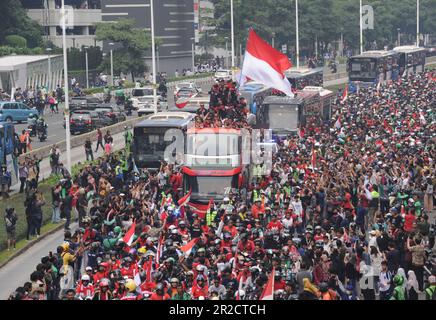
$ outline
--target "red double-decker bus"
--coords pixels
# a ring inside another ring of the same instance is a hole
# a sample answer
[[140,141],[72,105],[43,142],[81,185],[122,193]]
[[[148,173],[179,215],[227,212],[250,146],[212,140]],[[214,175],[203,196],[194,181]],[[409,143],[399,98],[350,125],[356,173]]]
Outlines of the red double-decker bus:
[[185,157],[185,165],[182,169],[183,177],[183,188],[185,193],[192,191],[189,204],[201,210],[205,207],[211,198],[219,202],[231,192],[236,193],[245,188],[248,181],[249,173],[248,166],[242,164],[242,135],[241,130],[229,128],[206,128],[202,129],[192,128],[187,131],[187,136]]

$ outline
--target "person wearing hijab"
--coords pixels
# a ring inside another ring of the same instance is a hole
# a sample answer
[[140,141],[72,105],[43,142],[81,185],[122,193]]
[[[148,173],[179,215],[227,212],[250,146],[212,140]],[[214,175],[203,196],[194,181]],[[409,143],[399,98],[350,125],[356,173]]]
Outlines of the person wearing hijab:
[[303,281],[304,290],[303,291],[299,296],[299,300],[318,300],[318,299],[320,296],[320,292],[318,288],[314,285],[311,282],[308,278],[304,278]]
[[418,282],[415,274],[413,270],[409,270],[408,273],[408,279],[406,285],[406,289],[408,300],[418,300],[418,296],[419,288]]
[[400,267],[400,269],[399,267],[396,274],[398,274],[402,276],[404,281],[403,282],[402,286],[405,291],[406,289],[407,281],[407,277],[404,269]]

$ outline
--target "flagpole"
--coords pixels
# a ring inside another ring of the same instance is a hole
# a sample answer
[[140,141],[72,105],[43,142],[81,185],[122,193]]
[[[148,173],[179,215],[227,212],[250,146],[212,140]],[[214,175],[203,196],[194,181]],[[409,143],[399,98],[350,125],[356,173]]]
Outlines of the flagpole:
[[364,53],[363,52],[363,19],[362,14],[363,16],[362,5],[362,0],[360,0],[360,9],[359,7],[360,15],[360,54]]
[[68,75],[67,54],[66,31],[66,16],[64,0],[62,0],[61,5],[62,5],[61,9],[62,15],[62,33],[63,47],[64,81],[64,87],[65,103],[64,112],[65,116],[66,138],[66,147],[67,165],[67,169],[71,175],[72,174],[71,169],[72,164],[71,161],[71,143],[70,136],[71,138],[70,127],[70,121],[69,98],[69,88]]
[[420,25],[420,4],[419,0],[417,0],[417,31],[416,46],[419,47],[419,40],[420,28],[419,23]]
[[156,61],[155,57],[156,55],[155,38],[154,17],[154,0],[150,0],[151,21],[151,25],[152,55],[152,62],[153,82],[153,100],[154,112],[156,115],[157,111],[157,99],[156,68]]
[[297,68],[299,68],[300,64],[299,42],[299,24],[298,7],[298,0],[296,0],[295,4],[296,18],[296,60]]
[[231,0],[231,4],[230,2],[231,8],[231,52],[232,58],[231,56],[232,70],[235,66],[235,50],[234,31],[234,15],[233,0]]

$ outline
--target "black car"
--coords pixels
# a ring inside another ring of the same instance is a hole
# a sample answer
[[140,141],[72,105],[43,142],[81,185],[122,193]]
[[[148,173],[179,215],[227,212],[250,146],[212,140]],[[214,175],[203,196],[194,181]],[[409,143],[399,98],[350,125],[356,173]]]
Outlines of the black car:
[[90,113],[75,113],[73,112],[70,117],[70,133],[73,134],[80,133],[80,134],[92,131],[94,128],[91,115]]
[[[91,130],[94,130],[98,128],[102,128],[113,124],[112,118],[108,116],[102,111],[90,110],[83,109],[85,110],[83,110],[79,109],[81,110],[76,110],[70,114],[70,120],[75,114],[74,118],[76,118],[80,117],[79,115],[90,115],[92,127]],[[65,124],[65,118],[64,121],[64,128],[66,127]],[[85,116],[85,119],[89,117]],[[71,124],[71,119],[70,122]],[[71,133],[71,128],[70,131]]]
[[119,122],[124,121],[128,118],[124,112],[122,107],[112,104],[98,104],[94,109],[94,110],[103,112],[105,115],[109,116],[112,120],[112,124],[118,123]]

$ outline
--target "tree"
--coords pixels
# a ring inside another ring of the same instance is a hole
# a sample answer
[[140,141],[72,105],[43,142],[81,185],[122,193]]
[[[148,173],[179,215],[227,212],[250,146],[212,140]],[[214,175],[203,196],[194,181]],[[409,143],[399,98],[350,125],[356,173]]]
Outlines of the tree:
[[[326,51],[333,42],[339,39],[341,32],[347,45],[357,51],[360,45],[359,18],[359,0],[300,0],[299,5],[299,27],[300,49],[302,54],[313,54],[316,37],[318,40],[320,52]],[[295,47],[295,0],[234,0],[235,42],[245,44],[250,26],[254,28],[257,33],[267,41],[271,41],[272,34],[275,33],[275,41],[277,49],[283,44]],[[369,48],[372,42],[376,42],[379,49],[383,49],[386,44],[391,46],[396,42],[397,28],[401,28],[401,32],[404,36],[404,43],[413,43],[416,38],[416,1],[380,0],[364,0],[363,4],[372,6],[374,10],[374,30],[364,30],[364,48]],[[215,6],[216,37],[209,40],[213,42],[215,46],[223,47],[225,43],[224,37],[230,37],[230,0],[212,0]],[[435,34],[436,26],[436,11],[435,0],[421,0],[420,8],[421,18],[421,34]]]
[[19,0],[2,0],[0,3],[0,44],[5,44],[5,38],[9,35],[19,35],[27,40],[27,45],[31,48],[37,47],[42,45],[42,27],[36,22],[31,20],[27,15]]
[[[107,41],[116,43],[121,46],[114,51],[114,72],[117,73],[121,72],[126,73],[131,73],[132,79],[146,71],[146,66],[144,60],[145,51],[151,47],[151,38],[148,32],[144,29],[134,28],[134,20],[128,19],[121,19],[116,22],[106,23],[96,23],[96,39],[99,41]],[[110,59],[106,57],[99,69],[106,69]]]

